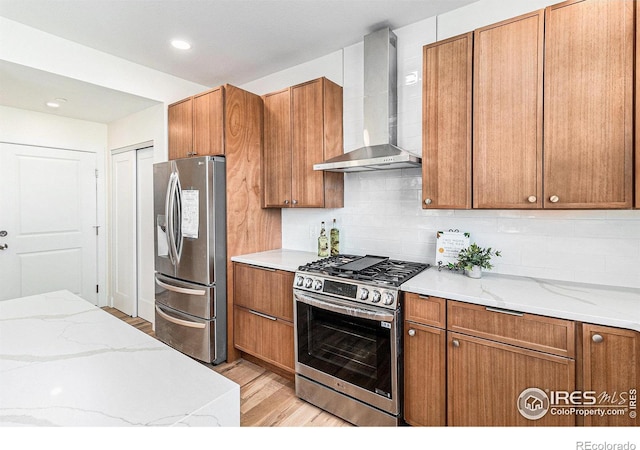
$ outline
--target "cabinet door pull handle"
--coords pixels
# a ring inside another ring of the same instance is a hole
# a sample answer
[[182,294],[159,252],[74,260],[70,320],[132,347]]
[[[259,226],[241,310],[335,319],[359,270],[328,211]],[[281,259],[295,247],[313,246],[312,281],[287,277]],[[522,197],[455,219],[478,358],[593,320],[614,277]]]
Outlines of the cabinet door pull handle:
[[485,308],[487,311],[501,313],[521,317],[525,314],[517,311],[495,308],[491,307],[487,307]]
[[600,334],[596,334],[592,336],[592,341],[595,343],[599,343],[603,342],[604,338]]
[[247,264],[252,268],[271,272],[276,272],[276,269],[265,267],[251,264]]
[[411,336],[415,336],[416,332],[414,329],[409,329],[408,331],[408,335]]
[[253,310],[249,310],[250,312],[251,313],[260,317],[262,317],[276,322],[277,318],[261,313]]
[[557,203],[559,201],[559,197],[555,195],[554,195],[549,198],[549,199],[551,203]]
[[424,201],[424,202],[426,205],[430,205],[432,203],[432,199],[428,198],[427,197]]
[[536,196],[532,195],[530,196],[529,196],[527,200],[528,200],[529,203],[535,203],[537,200]]
[[292,203],[293,204],[295,205],[299,203],[298,202],[297,200],[293,200]]
[[289,204],[289,200],[284,200],[284,202],[282,202],[286,205],[287,205]]
[[455,339],[452,342],[453,346],[457,348],[460,347],[460,343],[459,340]]

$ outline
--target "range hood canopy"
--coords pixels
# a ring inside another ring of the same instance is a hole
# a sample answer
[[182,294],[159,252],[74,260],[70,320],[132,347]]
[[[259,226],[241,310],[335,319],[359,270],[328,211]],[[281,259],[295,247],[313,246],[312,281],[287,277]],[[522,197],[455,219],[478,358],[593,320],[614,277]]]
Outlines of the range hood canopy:
[[315,165],[313,170],[320,170],[338,172],[350,172],[417,167],[421,166],[421,158],[396,146],[397,138],[397,36],[388,28],[383,28],[364,37],[364,132],[365,146]]

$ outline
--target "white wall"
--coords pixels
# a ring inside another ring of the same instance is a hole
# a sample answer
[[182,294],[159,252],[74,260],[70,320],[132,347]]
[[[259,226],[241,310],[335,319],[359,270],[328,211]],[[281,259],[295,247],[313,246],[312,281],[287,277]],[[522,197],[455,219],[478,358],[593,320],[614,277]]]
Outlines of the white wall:
[[[317,236],[321,220],[330,225],[332,218],[337,218],[341,234],[341,251],[346,253],[387,255],[396,258],[435,263],[435,235],[438,230],[457,229],[470,232],[472,241],[502,250],[503,256],[495,259],[494,272],[551,279],[636,287],[640,287],[640,211],[602,211],[421,210],[421,174],[419,168],[376,172],[345,174],[345,208],[331,210],[283,209],[283,247],[311,251],[317,250]],[[421,147],[421,81],[414,85],[404,85],[405,76],[416,70],[422,79],[422,45],[453,36],[555,3],[551,1],[514,2],[507,0],[483,0],[446,14],[395,30],[398,37],[398,108],[399,112],[398,145],[419,154]],[[344,49],[344,148],[348,151],[362,145],[362,43]]]

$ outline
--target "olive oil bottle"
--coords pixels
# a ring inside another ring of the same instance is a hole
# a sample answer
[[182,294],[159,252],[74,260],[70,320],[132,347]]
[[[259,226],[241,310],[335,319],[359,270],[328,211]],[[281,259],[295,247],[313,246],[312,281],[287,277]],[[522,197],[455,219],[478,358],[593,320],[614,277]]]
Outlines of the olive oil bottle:
[[330,248],[331,256],[335,256],[339,254],[339,230],[336,224],[336,220],[334,217],[332,227],[330,231]]
[[329,240],[326,234],[325,223],[326,222],[322,221],[321,226],[320,234],[318,238],[318,257],[325,257],[329,256]]

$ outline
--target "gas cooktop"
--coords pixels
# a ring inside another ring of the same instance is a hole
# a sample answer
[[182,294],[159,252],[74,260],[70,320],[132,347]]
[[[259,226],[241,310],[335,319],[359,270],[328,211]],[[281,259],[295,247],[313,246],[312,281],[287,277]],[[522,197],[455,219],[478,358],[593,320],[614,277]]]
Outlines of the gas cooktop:
[[364,256],[348,255],[340,255],[321,259],[299,267],[299,272],[308,272],[313,274],[324,275],[362,282],[377,285],[392,287],[398,287],[402,284],[429,267],[429,264],[394,260],[381,256],[368,255]]
[[395,260],[380,256],[368,255],[364,256],[346,255],[343,254],[318,260],[299,267],[294,279],[294,290],[312,292],[316,295],[322,295],[367,305],[392,309],[399,309],[399,286],[429,267],[427,264]]

